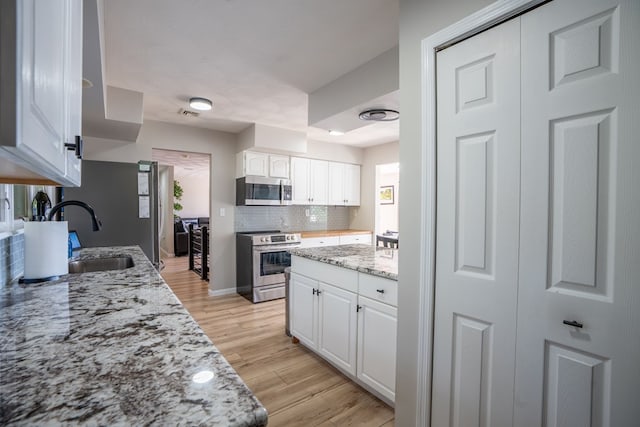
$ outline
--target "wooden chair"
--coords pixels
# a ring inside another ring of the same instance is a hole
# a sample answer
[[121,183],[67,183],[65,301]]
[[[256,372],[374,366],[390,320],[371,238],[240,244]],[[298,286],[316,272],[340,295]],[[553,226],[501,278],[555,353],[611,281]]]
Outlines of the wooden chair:
[[378,235],[376,235],[376,246],[380,246],[390,248],[398,248],[398,238],[386,236]]

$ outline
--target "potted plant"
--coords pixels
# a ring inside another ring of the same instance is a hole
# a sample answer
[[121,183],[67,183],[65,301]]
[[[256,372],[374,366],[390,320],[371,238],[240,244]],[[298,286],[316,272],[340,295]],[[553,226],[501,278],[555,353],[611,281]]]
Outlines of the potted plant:
[[182,199],[183,193],[183,189],[180,184],[178,180],[174,180],[173,192],[174,200],[173,206],[174,212],[174,217],[175,219],[179,219],[180,217],[178,213],[183,209],[183,206],[178,202]]

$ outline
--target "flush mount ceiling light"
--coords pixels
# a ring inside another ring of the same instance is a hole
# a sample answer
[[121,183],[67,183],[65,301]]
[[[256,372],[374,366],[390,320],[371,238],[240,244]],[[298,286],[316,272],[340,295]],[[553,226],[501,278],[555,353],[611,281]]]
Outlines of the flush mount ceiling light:
[[360,120],[375,121],[391,121],[399,119],[399,112],[395,110],[387,109],[372,109],[361,112],[359,115]]
[[212,109],[212,103],[209,99],[197,97],[192,97],[189,101],[189,106],[194,109],[202,111],[207,111]]
[[334,136],[339,136],[344,135],[344,133],[343,131],[335,130],[329,130],[329,135]]

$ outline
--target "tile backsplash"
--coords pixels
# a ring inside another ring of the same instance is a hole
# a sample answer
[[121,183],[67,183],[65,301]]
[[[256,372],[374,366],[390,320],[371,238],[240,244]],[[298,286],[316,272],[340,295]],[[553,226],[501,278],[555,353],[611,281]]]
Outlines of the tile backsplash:
[[349,228],[350,208],[338,206],[236,206],[235,211],[235,231],[255,231],[270,230],[293,231],[307,231],[345,229]]
[[22,275],[24,271],[24,234],[16,234],[5,238],[0,239],[0,286],[3,286],[10,282],[14,279]]

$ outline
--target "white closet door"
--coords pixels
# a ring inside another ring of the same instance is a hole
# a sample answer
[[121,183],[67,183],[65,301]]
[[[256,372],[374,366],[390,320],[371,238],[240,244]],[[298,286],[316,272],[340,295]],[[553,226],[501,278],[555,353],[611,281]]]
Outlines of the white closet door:
[[512,424],[518,263],[520,144],[520,30],[517,18],[444,50],[437,54],[437,156],[437,238],[432,426],[508,426]]
[[[515,425],[576,426],[638,426],[640,422],[640,189],[640,118],[639,103],[640,1],[557,0],[522,16],[522,201],[516,384]],[[567,326],[563,321],[578,322],[582,327]]]

